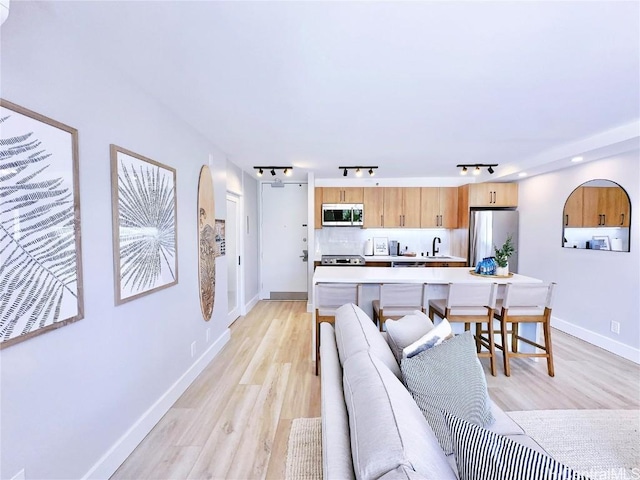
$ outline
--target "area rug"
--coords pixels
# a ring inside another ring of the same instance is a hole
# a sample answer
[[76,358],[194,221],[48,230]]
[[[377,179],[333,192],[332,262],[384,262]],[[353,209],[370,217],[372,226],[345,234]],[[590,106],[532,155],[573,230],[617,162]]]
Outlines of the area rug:
[[297,418],[293,420],[289,436],[285,475],[285,480],[322,480],[322,447],[321,418]]
[[539,410],[530,411],[506,412],[555,459],[592,479],[627,479],[640,478],[640,410]]

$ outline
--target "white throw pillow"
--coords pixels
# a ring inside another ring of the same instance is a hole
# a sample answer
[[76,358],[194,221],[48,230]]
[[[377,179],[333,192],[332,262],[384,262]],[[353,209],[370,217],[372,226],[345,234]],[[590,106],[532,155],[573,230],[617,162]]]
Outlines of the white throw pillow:
[[395,356],[399,364],[403,356],[403,349],[422,337],[434,328],[433,324],[427,315],[419,310],[415,310],[412,314],[404,316],[398,320],[387,320],[385,324],[387,332],[387,340]]
[[402,359],[410,358],[420,353],[441,343],[452,335],[452,331],[451,326],[447,320],[443,319],[437,326],[429,331],[413,343],[405,347],[402,352]]

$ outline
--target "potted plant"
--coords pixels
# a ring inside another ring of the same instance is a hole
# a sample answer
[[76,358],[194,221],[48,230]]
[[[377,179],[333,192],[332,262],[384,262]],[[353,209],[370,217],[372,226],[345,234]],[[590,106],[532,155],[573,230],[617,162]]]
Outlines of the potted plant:
[[509,266],[508,261],[515,251],[515,248],[513,243],[512,234],[508,234],[507,238],[501,248],[497,248],[494,244],[495,258],[497,265],[496,271],[496,275],[501,276],[508,276],[509,272]]

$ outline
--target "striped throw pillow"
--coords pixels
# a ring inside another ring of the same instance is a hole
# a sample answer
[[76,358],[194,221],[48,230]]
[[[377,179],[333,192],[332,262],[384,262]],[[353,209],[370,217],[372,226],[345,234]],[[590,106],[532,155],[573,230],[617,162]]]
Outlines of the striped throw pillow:
[[503,436],[490,431],[445,412],[442,413],[450,429],[458,474],[461,480],[589,480],[550,457]]

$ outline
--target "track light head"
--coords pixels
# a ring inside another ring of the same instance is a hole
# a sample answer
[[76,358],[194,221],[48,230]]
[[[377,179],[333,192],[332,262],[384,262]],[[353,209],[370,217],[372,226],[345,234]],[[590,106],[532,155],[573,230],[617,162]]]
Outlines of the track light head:
[[348,175],[348,171],[347,168],[344,168],[343,175],[344,176],[346,177]]
[[480,166],[476,165],[474,171],[473,170],[473,175],[479,175],[481,172]]
[[375,174],[374,169],[372,168],[370,168],[368,172],[370,176],[374,176]]
[[460,175],[466,175],[468,173],[467,168],[466,166],[463,166],[460,173],[462,174]]
[[355,174],[357,177],[361,177],[362,176],[362,172],[360,168],[357,168]]
[[490,165],[488,168],[488,172],[489,174],[493,174],[494,172],[494,170],[492,166]]
[[275,176],[276,174],[275,169],[272,168],[270,172],[272,176]]
[[291,176],[292,174],[292,169],[290,168],[285,168],[283,172],[285,176]]
[[261,167],[258,171],[257,175],[258,177],[262,177],[264,172],[262,168]]

